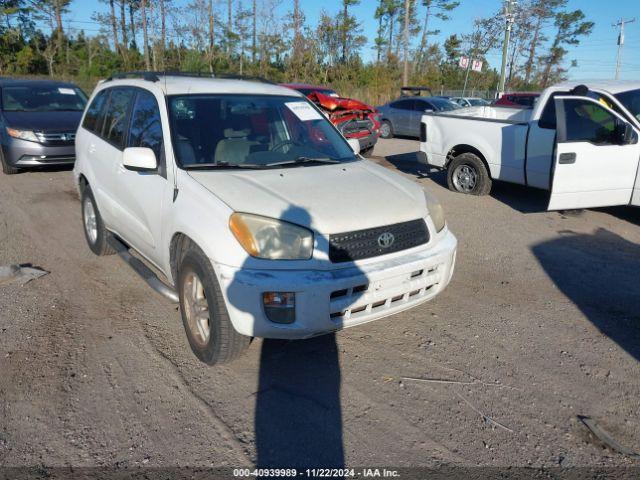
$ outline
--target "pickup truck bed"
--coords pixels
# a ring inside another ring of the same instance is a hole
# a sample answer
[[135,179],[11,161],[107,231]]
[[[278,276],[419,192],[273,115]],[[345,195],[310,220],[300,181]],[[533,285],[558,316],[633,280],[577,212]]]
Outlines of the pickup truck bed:
[[[525,171],[523,167],[525,162],[529,125],[532,109],[521,108],[484,106],[467,108],[447,113],[426,113],[422,119],[426,124],[427,141],[421,140],[421,150],[425,152],[430,166],[445,167],[447,162],[447,153],[457,146],[459,154],[461,146],[465,145],[482,153],[482,157],[486,159],[492,178],[521,184],[525,184]],[[545,181],[548,181],[548,173],[549,163],[540,166],[545,170]],[[470,142],[469,132],[473,132],[473,141]],[[553,138],[548,143],[551,148]],[[551,152],[546,152],[550,156]]]

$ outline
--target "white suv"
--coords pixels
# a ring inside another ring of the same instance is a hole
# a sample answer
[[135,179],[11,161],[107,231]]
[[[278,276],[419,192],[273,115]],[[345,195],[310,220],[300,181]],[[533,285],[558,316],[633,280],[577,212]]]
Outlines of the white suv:
[[265,82],[149,73],[113,77],[97,85],[77,133],[74,175],[81,197],[85,234],[91,250],[100,256],[117,250],[135,266],[142,264],[127,252],[134,250],[164,276],[161,283],[147,267],[144,276],[157,290],[178,300],[188,340],[198,359],[210,364],[228,361],[242,353],[253,337],[297,339],[314,336],[371,321],[408,309],[434,297],[449,283],[454,267],[457,241],[447,228],[441,206],[416,183],[360,157],[321,112],[300,93]]

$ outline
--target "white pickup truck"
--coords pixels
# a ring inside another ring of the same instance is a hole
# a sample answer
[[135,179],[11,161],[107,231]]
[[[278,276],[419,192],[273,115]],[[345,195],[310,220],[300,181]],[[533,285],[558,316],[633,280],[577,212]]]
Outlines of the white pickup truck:
[[492,179],[550,190],[549,210],[586,208],[619,205],[640,205],[640,145],[638,141],[640,129],[640,81],[569,82],[556,85],[545,90],[532,110],[506,107],[474,107],[446,113],[427,113],[422,117],[419,160],[428,165],[446,169],[449,189],[467,194],[484,195],[490,192]]

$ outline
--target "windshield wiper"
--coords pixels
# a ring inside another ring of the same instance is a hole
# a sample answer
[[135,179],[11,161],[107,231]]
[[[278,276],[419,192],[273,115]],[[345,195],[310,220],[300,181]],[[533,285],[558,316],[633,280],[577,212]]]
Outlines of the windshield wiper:
[[248,164],[235,164],[224,162],[219,162],[217,163],[199,163],[186,165],[182,165],[182,168],[186,170],[213,169],[261,169],[268,168],[270,165]]
[[337,164],[342,162],[339,160],[328,158],[317,158],[305,157],[301,156],[294,160],[272,163],[269,164],[269,166],[285,166],[290,165],[309,164],[313,163],[330,164]]

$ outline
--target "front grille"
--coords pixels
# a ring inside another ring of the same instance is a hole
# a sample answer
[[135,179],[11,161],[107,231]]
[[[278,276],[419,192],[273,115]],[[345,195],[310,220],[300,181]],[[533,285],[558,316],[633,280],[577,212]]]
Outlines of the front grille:
[[429,233],[425,222],[421,219],[385,226],[337,234],[329,235],[329,259],[335,263],[353,261],[401,251],[427,243],[429,239]]
[[57,132],[53,133],[49,132],[48,133],[42,132],[36,132],[35,134],[38,139],[40,143],[49,144],[62,145],[66,145],[73,144],[75,137],[75,132]]
[[373,130],[374,124],[372,120],[368,118],[361,120],[351,120],[341,124],[340,128],[343,135],[347,135],[352,134],[359,133],[364,131],[369,132]]

